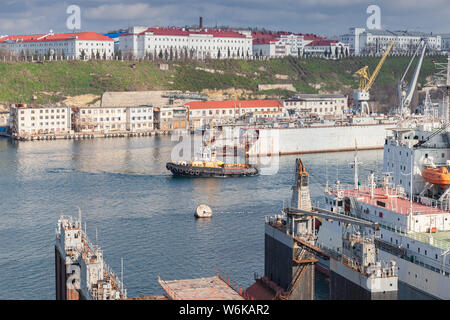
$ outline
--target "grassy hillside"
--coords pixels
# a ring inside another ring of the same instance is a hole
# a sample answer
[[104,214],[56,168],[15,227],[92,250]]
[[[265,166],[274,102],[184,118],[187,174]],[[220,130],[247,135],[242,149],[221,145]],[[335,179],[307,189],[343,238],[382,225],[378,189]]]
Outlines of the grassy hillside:
[[[357,86],[358,80],[352,73],[367,64],[373,71],[380,58],[351,58],[339,60],[307,59],[289,58],[263,61],[222,60],[178,62],[169,63],[169,71],[159,70],[157,62],[101,61],[90,61],[48,62],[41,64],[25,62],[0,62],[0,103],[23,102],[31,102],[32,96],[37,95],[37,102],[42,103],[59,101],[66,97],[84,94],[100,94],[106,91],[126,91],[172,89],[187,91],[200,91],[204,89],[224,89],[233,88],[250,90],[257,94],[258,84],[292,83],[297,90],[304,93],[325,92],[338,92],[350,93],[352,88]],[[388,57],[377,79],[373,89],[373,95],[387,104],[395,91],[395,81],[399,78],[409,62],[409,57]],[[432,61],[444,61],[444,57],[425,57],[419,82],[424,85],[426,77],[436,72]],[[287,96],[289,92],[282,90],[269,90],[262,93],[271,96]],[[134,63],[135,67],[130,66]]]

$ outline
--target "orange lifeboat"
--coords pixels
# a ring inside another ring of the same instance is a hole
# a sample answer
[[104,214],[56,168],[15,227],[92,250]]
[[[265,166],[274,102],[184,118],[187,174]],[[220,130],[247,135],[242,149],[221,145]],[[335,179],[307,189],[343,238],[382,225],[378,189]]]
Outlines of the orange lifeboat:
[[438,185],[441,187],[445,187],[445,186],[450,184],[450,173],[449,173],[447,168],[445,167],[440,167],[438,168],[428,168],[424,170],[423,169],[422,175],[424,179],[428,182],[433,184]]

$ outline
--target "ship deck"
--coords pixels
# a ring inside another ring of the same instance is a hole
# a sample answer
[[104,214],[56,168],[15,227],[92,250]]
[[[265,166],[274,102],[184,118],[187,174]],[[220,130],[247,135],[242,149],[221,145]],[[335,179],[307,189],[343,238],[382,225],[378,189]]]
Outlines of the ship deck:
[[437,231],[439,232],[430,233],[432,234],[425,232],[414,232],[416,233],[404,234],[407,236],[411,238],[422,242],[429,243],[430,243],[429,239],[430,235],[432,236],[433,240],[433,245],[443,250],[447,250],[450,249],[450,231]]
[[159,282],[162,287],[170,298],[176,300],[245,300],[239,293],[234,290],[225,282],[217,276],[211,277],[194,279],[176,280],[166,281],[160,280]]
[[[388,189],[389,196],[386,195],[386,190],[382,188],[374,188],[374,197],[371,198],[369,188],[362,188],[358,190],[352,189],[345,189],[339,190],[340,194],[349,197],[354,197],[361,202],[394,211],[403,215],[408,215],[410,212],[410,208],[411,204],[409,199],[399,197],[394,189]],[[413,215],[448,213],[448,212],[441,209],[432,207],[413,201],[412,203]],[[337,194],[336,189],[330,192],[336,196]]]

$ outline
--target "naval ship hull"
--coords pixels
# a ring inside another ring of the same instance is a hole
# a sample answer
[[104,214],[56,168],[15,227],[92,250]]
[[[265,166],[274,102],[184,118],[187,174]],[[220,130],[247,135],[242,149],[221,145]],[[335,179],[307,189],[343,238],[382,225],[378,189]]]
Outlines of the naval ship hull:
[[195,177],[234,177],[249,176],[253,176],[258,174],[258,170],[254,167],[243,168],[241,167],[201,167],[189,165],[186,165],[171,163],[170,162],[166,164],[166,169],[172,172],[172,174],[176,176]]

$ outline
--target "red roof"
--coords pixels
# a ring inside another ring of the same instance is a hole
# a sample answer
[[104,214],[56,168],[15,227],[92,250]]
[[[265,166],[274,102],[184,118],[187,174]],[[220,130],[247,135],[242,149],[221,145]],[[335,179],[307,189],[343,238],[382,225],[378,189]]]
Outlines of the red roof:
[[108,37],[95,32],[82,32],[80,33],[69,33],[55,34],[46,36],[45,34],[25,35],[8,36],[0,38],[0,43],[9,40],[20,42],[36,42],[59,41],[80,40],[103,41],[115,41]]
[[184,104],[191,109],[212,109],[233,108],[257,108],[278,107],[282,107],[282,104],[277,100],[227,100],[225,101],[194,101]]
[[329,40],[319,39],[321,40],[316,40],[310,43],[305,46],[329,46],[334,43],[338,43],[338,41],[336,40]]
[[[151,27],[140,33],[137,35],[142,35],[146,33],[152,33],[155,35],[178,36],[188,36],[191,34],[198,34],[211,35],[215,37],[225,37],[242,38],[246,38],[246,36],[238,32],[230,30],[210,29],[196,30],[192,30],[177,28],[152,27]],[[124,33],[118,36],[123,36],[132,35],[131,33]]]
[[278,40],[281,36],[294,35],[298,36],[302,36],[304,40],[313,40],[324,39],[324,37],[321,37],[314,34],[300,34],[283,31],[279,31],[277,32],[264,33],[258,32],[253,32],[252,34],[253,40],[253,44],[269,44],[270,42],[274,42]]

